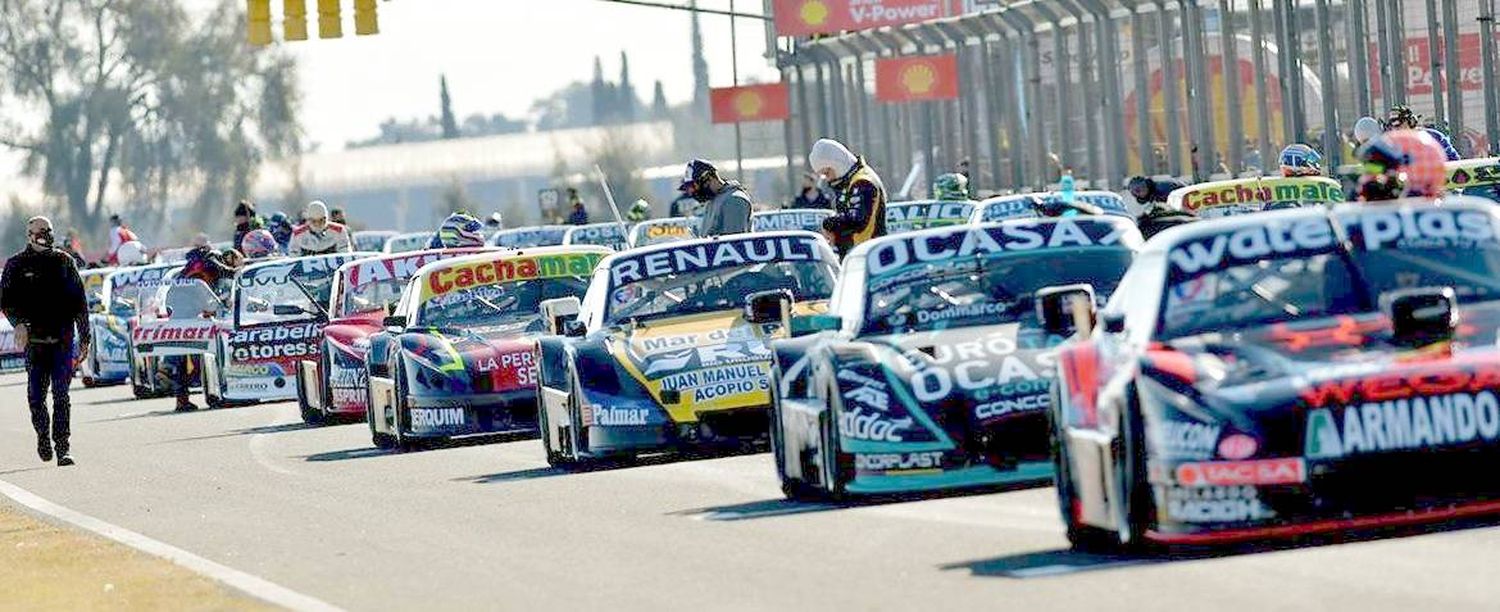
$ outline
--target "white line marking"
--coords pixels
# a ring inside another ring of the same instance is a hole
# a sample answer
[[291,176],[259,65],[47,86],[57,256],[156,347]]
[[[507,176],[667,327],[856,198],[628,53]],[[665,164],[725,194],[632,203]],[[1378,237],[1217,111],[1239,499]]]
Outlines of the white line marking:
[[164,559],[271,604],[298,611],[333,612],[343,610],[336,606],[263,579],[223,565],[143,535],[53,503],[6,481],[0,480],[0,493],[25,507],[138,550]]
[[273,461],[267,453],[264,447],[269,441],[267,434],[261,433],[257,433],[252,435],[248,443],[248,447],[253,459],[260,465],[269,470],[280,474],[296,476],[297,472],[275,465]]

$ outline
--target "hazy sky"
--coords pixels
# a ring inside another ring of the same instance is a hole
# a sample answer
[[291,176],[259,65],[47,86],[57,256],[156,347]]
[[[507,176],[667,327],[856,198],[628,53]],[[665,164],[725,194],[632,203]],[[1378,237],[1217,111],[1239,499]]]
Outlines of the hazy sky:
[[[345,38],[281,43],[299,58],[305,99],[303,121],[312,139],[326,149],[341,148],[346,141],[375,136],[379,122],[388,117],[408,118],[438,113],[438,75],[446,72],[456,113],[460,119],[472,113],[502,112],[512,117],[524,115],[534,99],[574,80],[590,80],[594,56],[603,56],[606,77],[618,78],[620,50],[629,53],[632,81],[647,103],[655,80],[662,79],[669,101],[688,100],[692,86],[689,14],[683,12],[593,0],[392,0],[379,2],[380,35],[353,37],[351,2],[345,2]],[[765,59],[764,25],[758,20],[739,19],[740,77],[775,81],[776,73]],[[731,84],[728,17],[703,15],[705,47],[713,86]],[[761,0],[739,0],[734,4],[740,12],[761,13]],[[699,0],[702,7],[728,8],[730,0]],[[274,27],[279,38],[280,1],[272,2]],[[309,30],[316,34],[315,18],[310,18]],[[309,12],[315,12],[315,0],[308,0]],[[662,0],[668,3],[686,4],[688,0]]]

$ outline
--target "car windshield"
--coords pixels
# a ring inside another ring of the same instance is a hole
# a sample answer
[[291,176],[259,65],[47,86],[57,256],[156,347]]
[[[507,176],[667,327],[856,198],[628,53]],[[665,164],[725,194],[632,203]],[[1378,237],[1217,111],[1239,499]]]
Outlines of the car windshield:
[[397,236],[390,239],[386,242],[384,250],[389,253],[401,253],[419,250],[425,248],[431,239],[431,235],[426,233],[417,233],[415,234],[406,234]]
[[[246,326],[275,322],[286,322],[313,319],[320,310],[319,305],[327,305],[334,271],[328,266],[277,265],[250,270],[238,279],[237,325]],[[316,303],[308,299],[308,293],[315,299]]]
[[211,315],[219,311],[221,307],[218,297],[206,283],[197,279],[175,279],[158,283],[147,284],[140,287],[140,300],[146,306],[142,311],[143,316],[157,317],[163,315],[170,319],[200,319],[206,314]]
[[1019,323],[1024,326],[1037,326],[1034,299],[1036,291],[1050,286],[1086,283],[1091,285],[1101,303],[1111,295],[1132,259],[1130,250],[1091,247],[1079,249],[1052,249],[1024,254],[1010,254],[908,266],[870,280],[862,333],[881,334],[908,331],[926,331],[1005,323]]
[[1345,259],[1339,253],[1323,253],[1299,257],[1272,259],[1210,270],[1206,273],[1184,278],[1168,287],[1160,324],[1160,336],[1166,339],[1211,331],[1249,327],[1306,318],[1355,313],[1369,310],[1368,293],[1359,289]]
[[572,296],[582,299],[589,283],[585,278],[563,277],[523,280],[506,283],[484,285],[454,290],[420,304],[415,322],[420,326],[450,328],[466,328],[527,323],[529,331],[541,331],[541,323],[539,311],[541,301]]
[[384,312],[399,300],[408,278],[389,278],[379,281],[369,282],[356,286],[347,286],[340,307],[340,311],[336,316],[345,317],[374,312]]
[[607,319],[610,323],[722,311],[740,308],[749,294],[762,291],[785,289],[790,290],[796,301],[823,300],[831,295],[834,280],[832,267],[824,261],[779,261],[735,267],[718,268],[646,278],[616,286],[612,291]]
[[1460,301],[1480,301],[1500,299],[1500,250],[1490,243],[1478,243],[1472,248],[1415,248],[1408,246],[1397,249],[1383,249],[1372,251],[1356,251],[1355,257],[1373,296],[1397,289],[1423,287],[1452,287]]

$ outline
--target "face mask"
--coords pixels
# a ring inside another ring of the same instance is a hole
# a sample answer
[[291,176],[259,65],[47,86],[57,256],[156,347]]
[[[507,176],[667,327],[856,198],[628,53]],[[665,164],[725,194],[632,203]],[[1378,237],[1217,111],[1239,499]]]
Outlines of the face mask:
[[51,229],[46,229],[32,234],[30,238],[31,242],[41,248],[50,248],[55,244],[55,239]]

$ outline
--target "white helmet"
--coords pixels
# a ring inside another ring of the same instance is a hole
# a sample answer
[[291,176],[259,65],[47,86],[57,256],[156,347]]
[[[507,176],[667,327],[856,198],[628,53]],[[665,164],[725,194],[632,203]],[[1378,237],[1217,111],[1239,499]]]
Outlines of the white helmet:
[[1354,136],[1356,142],[1362,144],[1383,133],[1383,128],[1380,122],[1372,117],[1361,117],[1355,124],[1353,132]]
[[141,242],[133,240],[122,243],[116,252],[116,257],[119,265],[124,266],[141,265],[146,263],[145,250]]
[[304,214],[307,220],[310,221],[317,219],[327,220],[329,216],[329,212],[325,203],[320,200],[313,200],[306,208]]

